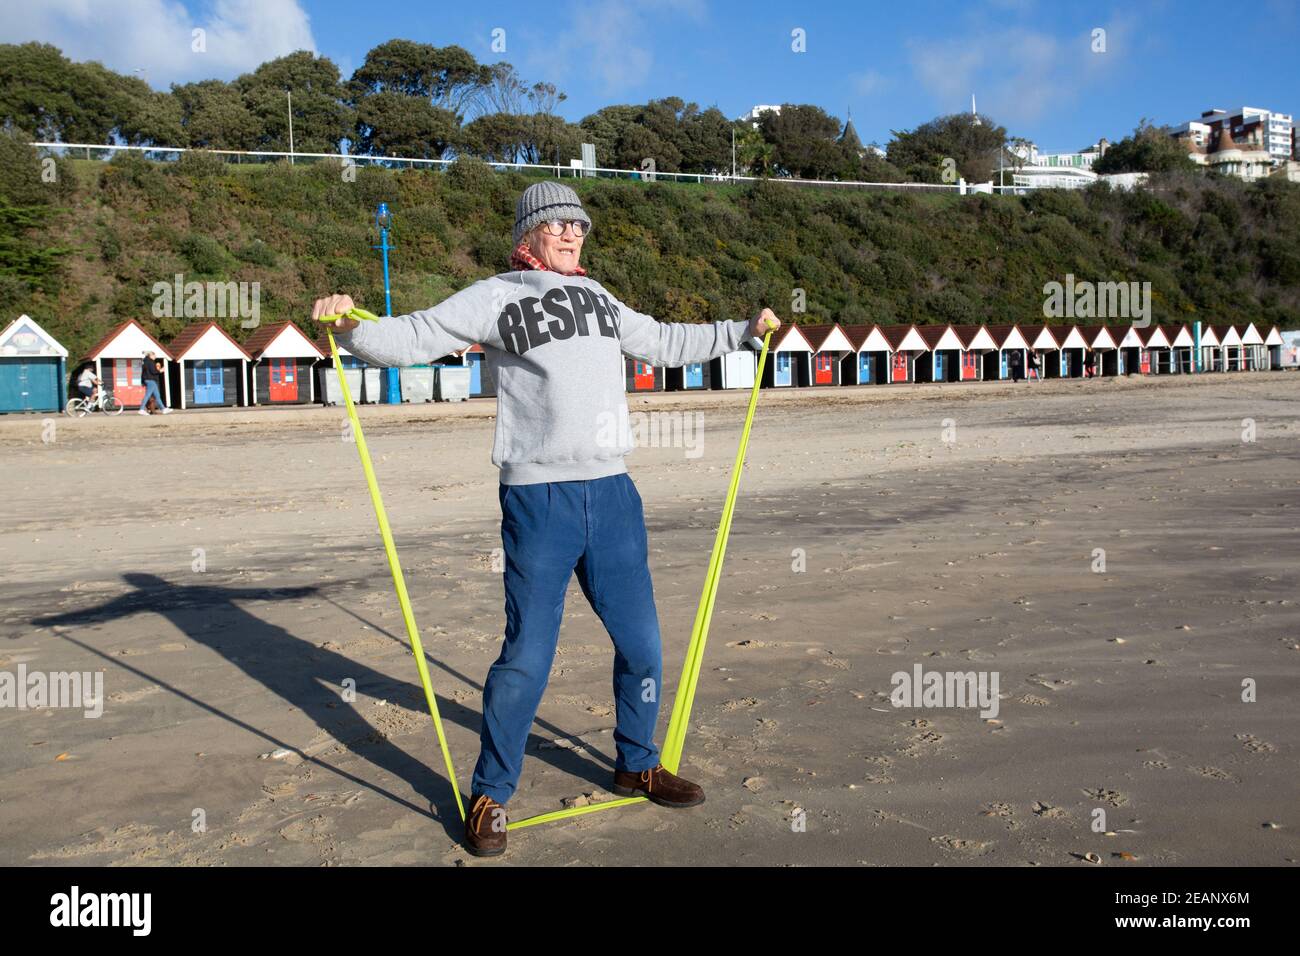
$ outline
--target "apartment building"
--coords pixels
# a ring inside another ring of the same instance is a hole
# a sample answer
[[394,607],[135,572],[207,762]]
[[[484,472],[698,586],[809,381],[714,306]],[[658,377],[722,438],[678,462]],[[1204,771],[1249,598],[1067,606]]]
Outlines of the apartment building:
[[1171,135],[1185,145],[1192,160],[1222,173],[1249,181],[1268,176],[1291,159],[1295,150],[1294,122],[1292,115],[1243,105],[1239,111],[1231,112],[1217,108],[1204,111],[1199,120],[1188,121],[1171,130]]

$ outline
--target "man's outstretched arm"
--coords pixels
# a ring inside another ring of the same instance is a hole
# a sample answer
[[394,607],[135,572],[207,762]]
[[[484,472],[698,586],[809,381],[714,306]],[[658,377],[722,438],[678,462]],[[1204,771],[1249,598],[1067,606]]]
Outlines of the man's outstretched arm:
[[675,367],[708,360],[737,350],[751,337],[760,337],[769,329],[779,328],[780,322],[771,310],[765,308],[752,320],[725,320],[712,323],[677,323],[659,322],[650,316],[636,311],[614,298],[616,312],[615,321],[619,329],[621,349],[625,354],[661,367]]
[[[482,280],[450,296],[432,307],[404,315],[382,316],[375,322],[344,318],[335,322],[335,338],[341,347],[371,365],[387,367],[404,367],[423,364],[486,339],[494,326],[494,296],[488,280]],[[313,308],[313,319],[319,320],[326,315],[340,315],[355,305],[347,295],[334,295],[317,300]]]

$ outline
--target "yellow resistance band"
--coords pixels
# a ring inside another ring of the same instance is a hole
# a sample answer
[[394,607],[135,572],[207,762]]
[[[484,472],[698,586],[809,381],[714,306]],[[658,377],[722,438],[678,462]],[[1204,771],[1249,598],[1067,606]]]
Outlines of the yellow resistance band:
[[[716,595],[761,381],[771,337],[770,331],[765,334],[730,484],[708,569],[705,583],[661,755],[661,763],[673,774],[678,769]],[[412,610],[380,492],[332,332],[327,331],[333,360],[353,430],[414,656],[462,821],[465,813]],[[508,823],[507,829],[515,829],[645,801],[645,796],[635,796],[550,812]],[[377,321],[375,315],[354,307],[345,314],[358,320]],[[327,323],[340,316],[323,316],[320,321]]]
[[728,491],[690,641],[674,701],[673,709],[661,754],[661,762],[668,771],[675,774],[679,767],[689,717],[702,664],[702,660],[733,517],[738,490],[771,335],[770,331],[765,334]]
[[[332,331],[327,331],[334,367],[338,376],[370,494],[377,518],[395,588],[405,623],[411,647],[441,748],[461,820],[465,820],[465,811],[458,788],[455,784],[456,777],[426,665],[425,657],[380,491]],[[354,308],[347,313],[349,317],[371,321],[378,321],[373,314]],[[326,321],[339,316],[328,316],[320,321]]]

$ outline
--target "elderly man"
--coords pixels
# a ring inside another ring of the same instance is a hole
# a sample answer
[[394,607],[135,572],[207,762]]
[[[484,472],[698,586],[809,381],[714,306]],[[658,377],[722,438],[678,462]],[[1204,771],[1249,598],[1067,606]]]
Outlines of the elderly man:
[[142,361],[142,382],[145,390],[140,405],[139,414],[150,414],[147,407],[151,396],[155,399],[163,414],[170,414],[171,409],[165,406],[159,386],[162,374],[159,368],[160,362],[153,351],[149,351],[144,354]]
[[[517,788],[529,731],[546,685],[556,649],[567,587],[573,573],[613,641],[616,763],[611,789],[622,796],[641,795],[665,807],[692,807],[704,802],[703,788],[664,769],[653,739],[661,692],[661,646],[641,499],[623,459],[630,450],[623,354],[660,366],[680,366],[722,356],[781,324],[767,308],[752,320],[664,324],[629,307],[587,274],[578,262],[592,223],[573,189],[549,180],[528,187],[517,202],[511,270],[477,282],[428,309],[371,323],[334,319],[341,346],[368,363],[383,366],[419,365],[480,342],[498,387],[498,410],[491,461],[500,468],[506,626],[503,646],[484,683],[480,754],[473,773],[465,843],[472,854],[488,856],[505,852],[507,819],[504,806]],[[333,295],[314,302],[313,319],[344,313],[354,305],[347,295]]]

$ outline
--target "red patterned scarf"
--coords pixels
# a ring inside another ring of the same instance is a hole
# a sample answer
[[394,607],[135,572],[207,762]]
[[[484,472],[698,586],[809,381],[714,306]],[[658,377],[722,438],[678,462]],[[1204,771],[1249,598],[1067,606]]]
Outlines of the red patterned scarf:
[[[533,270],[552,271],[530,252],[525,239],[521,241],[511,253],[510,262],[512,269],[522,271]],[[587,271],[581,267],[577,267],[571,272],[562,274],[585,276]]]

